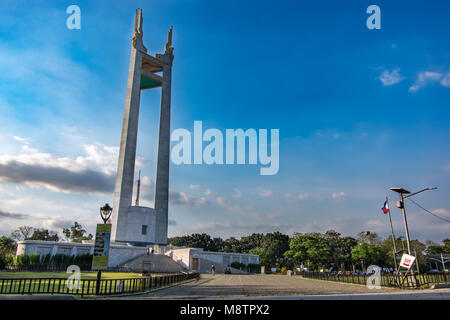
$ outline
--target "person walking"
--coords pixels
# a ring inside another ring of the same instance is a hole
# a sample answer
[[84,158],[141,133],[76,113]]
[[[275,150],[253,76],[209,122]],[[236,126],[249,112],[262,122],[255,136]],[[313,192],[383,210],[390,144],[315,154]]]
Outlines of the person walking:
[[214,277],[215,273],[215,267],[214,263],[211,267],[211,273]]

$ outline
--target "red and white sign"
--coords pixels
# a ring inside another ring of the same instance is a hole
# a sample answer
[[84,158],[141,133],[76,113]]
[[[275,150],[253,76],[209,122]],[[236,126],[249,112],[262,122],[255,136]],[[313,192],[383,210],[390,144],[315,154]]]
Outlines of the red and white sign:
[[410,269],[414,263],[414,262],[416,258],[413,256],[407,254],[403,254],[400,264],[400,266],[404,267],[408,269]]

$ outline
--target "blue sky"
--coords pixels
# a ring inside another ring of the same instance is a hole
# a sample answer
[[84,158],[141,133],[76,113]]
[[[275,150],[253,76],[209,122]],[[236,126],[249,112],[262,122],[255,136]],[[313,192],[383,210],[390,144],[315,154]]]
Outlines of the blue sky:
[[[144,15],[144,43],[151,54],[163,51],[169,26],[174,25],[174,59],[172,93],[172,129],[181,128],[192,130],[194,120],[202,120],[204,129],[280,129],[280,170],[276,176],[260,176],[258,166],[175,166],[171,167],[170,236],[201,232],[223,237],[247,235],[256,232],[323,232],[330,229],[352,236],[363,230],[373,230],[386,237],[389,231],[388,221],[380,209],[386,196],[390,196],[392,208],[397,197],[388,188],[401,185],[414,191],[432,185],[440,189],[420,194],[415,200],[440,216],[450,219],[450,161],[449,138],[450,58],[448,1],[321,1],[314,3],[263,1],[43,1],[17,1],[1,0],[0,10],[0,234],[8,234],[20,224],[59,230],[77,220],[92,232],[98,219],[98,208],[106,202],[112,203],[111,185],[114,181],[120,136],[135,8],[142,7]],[[142,92],[137,165],[143,176],[143,204],[152,205],[160,90]],[[450,224],[435,218],[407,202],[408,215],[412,238],[440,240],[450,235]],[[71,3],[81,7],[82,30],[68,30],[66,9]],[[381,7],[381,30],[368,30],[366,9],[371,3]],[[400,211],[393,207],[392,212],[397,235],[403,235]]]

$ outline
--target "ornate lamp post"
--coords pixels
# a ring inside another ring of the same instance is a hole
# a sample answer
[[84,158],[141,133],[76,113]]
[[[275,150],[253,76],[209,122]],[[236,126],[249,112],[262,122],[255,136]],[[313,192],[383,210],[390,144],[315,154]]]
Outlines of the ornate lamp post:
[[105,204],[104,206],[100,208],[100,215],[105,225],[112,214],[113,208],[108,205],[110,204]]
[[[108,205],[110,204],[105,204],[104,206],[100,208],[100,215],[105,224],[107,224],[107,222],[111,215],[113,210],[113,208]],[[101,270],[98,270],[97,276],[96,289],[96,294],[98,295],[100,291],[101,277]]]

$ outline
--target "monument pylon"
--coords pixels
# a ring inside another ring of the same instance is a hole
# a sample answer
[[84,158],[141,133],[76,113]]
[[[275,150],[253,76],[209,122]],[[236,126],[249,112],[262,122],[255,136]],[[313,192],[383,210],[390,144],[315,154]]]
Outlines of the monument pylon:
[[[143,43],[143,22],[142,9],[137,9],[135,19],[127,86],[117,173],[114,194],[114,210],[112,218],[112,241],[119,242],[126,242],[138,245],[158,244],[163,245],[167,244],[169,184],[170,136],[171,98],[171,74],[173,58],[172,35],[172,27],[170,28],[164,54],[149,55]],[[151,89],[161,87],[161,96],[159,134],[154,208],[138,206],[132,206],[132,198],[134,179],[138,126],[141,90]]]

